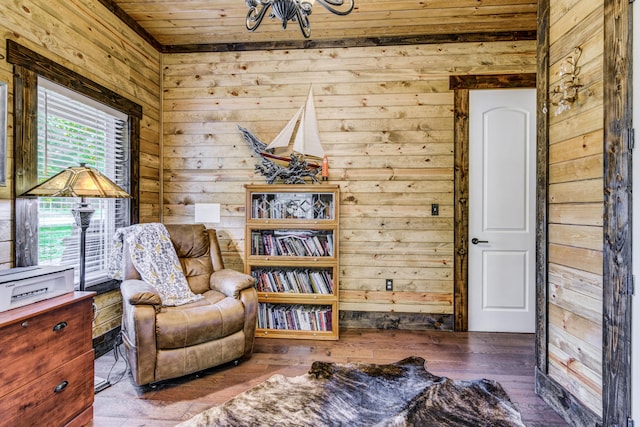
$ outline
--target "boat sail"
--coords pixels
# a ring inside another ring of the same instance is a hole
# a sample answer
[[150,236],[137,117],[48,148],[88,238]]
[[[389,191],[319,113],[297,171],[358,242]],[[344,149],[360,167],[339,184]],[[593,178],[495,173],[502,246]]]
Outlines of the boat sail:
[[[255,166],[255,170],[265,176],[267,183],[272,184],[278,179],[287,184],[297,184],[306,183],[305,178],[315,183],[319,182],[316,177],[322,170],[322,180],[328,179],[328,161],[320,141],[312,90],[311,86],[306,102],[268,146],[248,130],[238,125],[244,139],[249,145],[254,153],[261,158],[261,163]],[[319,163],[314,163],[316,158]]]
[[[281,131],[265,149],[260,152],[260,155],[285,165],[290,162],[291,153],[283,154],[276,154],[275,149],[288,149],[293,138],[292,152],[297,155],[301,155],[305,160],[309,157],[321,160],[324,156],[324,151],[320,141],[312,89],[311,86],[305,103]],[[320,164],[308,163],[310,167],[320,168]]]

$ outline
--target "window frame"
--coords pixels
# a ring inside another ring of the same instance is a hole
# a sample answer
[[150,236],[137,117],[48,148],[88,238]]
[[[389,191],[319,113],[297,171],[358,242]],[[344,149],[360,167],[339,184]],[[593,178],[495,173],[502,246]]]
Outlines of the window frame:
[[[15,127],[14,160],[14,193],[15,197],[14,232],[14,266],[19,267],[36,265],[38,238],[37,198],[25,198],[20,195],[37,184],[37,155],[38,149],[37,126],[38,80],[39,76],[126,114],[129,125],[129,168],[130,198],[129,215],[131,224],[139,223],[139,159],[141,106],[85,77],[56,63],[45,57],[22,46],[11,40],[7,40],[7,62],[14,64],[14,123]],[[111,280],[87,288],[99,292],[104,288],[112,289],[119,282]]]
[[[69,167],[84,163],[99,170],[126,191],[129,192],[129,139],[128,116],[92,99],[43,78],[38,78],[39,101],[38,108],[38,178],[40,182]],[[79,284],[81,255],[80,228],[71,212],[81,201],[75,197],[38,197],[38,266],[55,265],[75,267],[75,282]],[[116,228],[130,225],[129,210],[130,199],[88,198],[87,203],[94,211],[86,235],[85,287],[89,288],[106,280],[108,276],[108,257]]]

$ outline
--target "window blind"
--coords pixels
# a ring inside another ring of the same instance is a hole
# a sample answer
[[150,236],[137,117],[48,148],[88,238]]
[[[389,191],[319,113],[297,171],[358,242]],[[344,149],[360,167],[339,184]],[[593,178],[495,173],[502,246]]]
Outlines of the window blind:
[[[107,107],[102,107],[91,99],[41,79],[38,85],[38,183],[42,182],[64,169],[84,163],[88,166],[96,168],[125,190],[129,190],[128,173],[128,129],[127,116]],[[78,205],[80,199],[40,197],[38,201],[38,265],[57,265],[74,267],[76,283],[79,283],[80,241],[80,227],[76,226],[71,210]],[[107,279],[107,264],[113,236],[117,228],[129,225],[129,199],[86,199],[89,204],[95,211],[86,235],[85,262],[85,282],[87,287]]]

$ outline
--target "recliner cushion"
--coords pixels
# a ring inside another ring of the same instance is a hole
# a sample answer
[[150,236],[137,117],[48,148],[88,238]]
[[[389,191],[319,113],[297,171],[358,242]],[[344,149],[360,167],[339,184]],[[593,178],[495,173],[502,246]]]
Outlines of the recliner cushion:
[[210,290],[210,277],[213,270],[211,259],[209,255],[196,258],[180,258],[180,262],[190,288],[194,293],[201,294],[209,290]]
[[156,316],[157,349],[167,349],[182,348],[225,337],[243,329],[245,317],[244,306],[239,300],[227,297],[219,292],[212,290],[203,294],[205,299],[176,307],[162,307],[160,311]]
[[171,239],[179,258],[197,258],[209,254],[209,239],[208,234],[204,225],[200,224],[193,225],[189,224],[167,224],[165,226],[171,236]]
[[202,294],[210,289],[209,282],[209,277],[213,271],[213,267],[211,259],[209,235],[204,225],[200,224],[193,225],[189,224],[170,224],[172,225],[165,225],[171,236],[172,242],[181,264],[185,276],[192,291],[197,294]]

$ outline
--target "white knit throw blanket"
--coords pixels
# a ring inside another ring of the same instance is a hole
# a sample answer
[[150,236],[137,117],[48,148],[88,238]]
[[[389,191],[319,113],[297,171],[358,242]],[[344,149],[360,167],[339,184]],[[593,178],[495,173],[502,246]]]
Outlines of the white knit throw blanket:
[[118,229],[115,233],[109,263],[109,274],[116,279],[122,279],[123,269],[123,252],[124,242],[127,242],[132,262],[143,280],[153,286],[159,294],[163,305],[168,306],[176,306],[202,299],[202,295],[196,294],[191,291],[172,243],[168,232],[163,224],[157,223],[145,223]]

